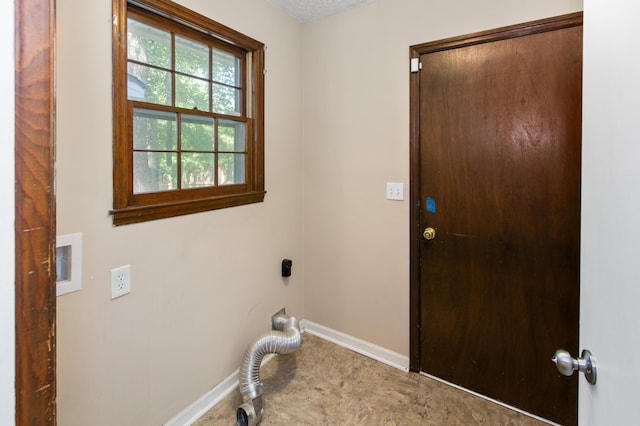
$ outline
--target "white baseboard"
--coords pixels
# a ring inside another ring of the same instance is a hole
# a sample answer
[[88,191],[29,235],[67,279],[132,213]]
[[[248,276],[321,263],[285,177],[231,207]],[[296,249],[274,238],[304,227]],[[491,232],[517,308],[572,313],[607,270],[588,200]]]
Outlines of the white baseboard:
[[305,332],[327,340],[368,357],[388,365],[406,372],[409,371],[409,358],[406,356],[377,345],[346,334],[315,323],[307,320],[302,320],[301,326]]
[[455,384],[442,379],[424,372],[420,372],[419,374],[441,383],[477,397],[483,399],[492,403],[503,407],[510,410],[514,411],[552,426],[562,426],[558,424],[551,421],[527,412],[499,401],[476,392]]
[[[405,356],[382,347],[346,334],[303,319],[300,323],[302,331],[332,342],[336,344],[393,367],[405,371],[409,371],[409,358]],[[227,396],[238,388],[239,369],[229,376],[186,408],[164,424],[164,426],[190,426]],[[276,355],[270,354],[263,359],[263,365]]]
[[[193,424],[228,395],[237,390],[239,383],[239,368],[229,376],[186,408],[164,424],[163,426],[189,426]],[[264,365],[274,358],[276,354],[268,354],[264,357],[261,365]]]
[[238,388],[238,384],[239,370],[237,370],[224,380],[193,403],[164,424],[164,426],[190,426],[232,392]]

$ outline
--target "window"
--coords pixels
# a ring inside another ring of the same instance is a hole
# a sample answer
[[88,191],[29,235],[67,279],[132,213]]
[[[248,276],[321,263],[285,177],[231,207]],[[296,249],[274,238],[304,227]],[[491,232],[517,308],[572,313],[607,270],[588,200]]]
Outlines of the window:
[[114,0],[113,62],[114,134],[114,207],[112,211],[115,226],[259,202],[264,200],[264,48],[263,44],[168,0]]

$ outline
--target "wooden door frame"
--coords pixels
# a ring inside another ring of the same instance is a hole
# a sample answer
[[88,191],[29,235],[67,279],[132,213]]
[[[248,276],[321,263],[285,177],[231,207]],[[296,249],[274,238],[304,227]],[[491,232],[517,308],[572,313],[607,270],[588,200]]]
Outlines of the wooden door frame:
[[[421,157],[420,136],[420,72],[413,72],[410,77],[410,198],[412,205],[410,216],[410,371],[417,372],[421,371],[421,291],[421,278],[420,265],[422,240],[421,217],[422,213],[421,188],[421,172],[420,161]],[[545,19],[538,20],[471,34],[410,46],[410,59],[419,59],[424,54],[453,49],[544,32],[583,25],[583,12],[577,12]]]
[[55,0],[15,0],[15,264],[15,371],[16,425],[56,425],[56,347],[55,330],[56,308],[55,279],[55,237],[56,233],[54,179],[54,127],[55,107],[54,86],[55,22],[54,18]]

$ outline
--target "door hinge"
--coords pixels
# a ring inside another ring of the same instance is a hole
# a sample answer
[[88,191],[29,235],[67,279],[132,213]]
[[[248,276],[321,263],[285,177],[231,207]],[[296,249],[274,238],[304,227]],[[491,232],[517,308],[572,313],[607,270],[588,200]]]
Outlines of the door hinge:
[[420,58],[411,58],[410,65],[410,69],[411,73],[415,73],[422,69],[422,64],[419,59]]

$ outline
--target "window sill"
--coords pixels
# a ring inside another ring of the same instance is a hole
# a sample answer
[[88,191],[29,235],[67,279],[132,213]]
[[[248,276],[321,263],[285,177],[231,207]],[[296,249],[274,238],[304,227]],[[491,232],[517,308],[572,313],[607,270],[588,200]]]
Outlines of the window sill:
[[125,225],[178,216],[214,210],[262,202],[264,201],[265,191],[257,191],[234,195],[221,196],[195,200],[148,205],[142,206],[131,206],[120,209],[116,209],[109,211],[113,216],[113,222],[114,226]]

